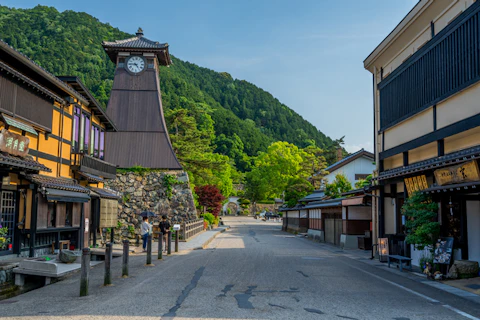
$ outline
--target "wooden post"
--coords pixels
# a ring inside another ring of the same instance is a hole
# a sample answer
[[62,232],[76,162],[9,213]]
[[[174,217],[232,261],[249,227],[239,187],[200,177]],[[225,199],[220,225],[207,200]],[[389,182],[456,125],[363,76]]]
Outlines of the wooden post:
[[110,241],[112,244],[113,246],[114,242],[114,229],[116,228],[112,227],[110,228],[111,230],[111,237]]
[[161,232],[159,233],[158,250],[158,258],[159,260],[163,259],[163,233]]
[[178,252],[179,250],[179,230],[177,230],[175,234],[175,252]]
[[171,231],[168,231],[167,249],[167,255],[170,255],[171,253],[171,240],[172,234],[171,236]]
[[148,266],[153,266],[152,261],[152,236],[150,233],[147,238],[147,247],[146,264]]
[[123,251],[122,276],[123,278],[127,278],[129,275],[129,240],[123,240]]
[[80,290],[80,296],[87,296],[88,294],[89,275],[90,267],[90,249],[85,247],[82,251],[81,268]]
[[107,286],[112,285],[111,270],[112,250],[112,243],[108,243],[106,244],[105,255],[105,267],[104,282],[104,286]]

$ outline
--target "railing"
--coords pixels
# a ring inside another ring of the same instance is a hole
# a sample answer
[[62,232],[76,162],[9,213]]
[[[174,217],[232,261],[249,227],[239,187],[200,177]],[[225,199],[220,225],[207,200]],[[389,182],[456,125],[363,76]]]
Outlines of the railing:
[[203,231],[204,227],[204,223],[203,219],[195,219],[197,220],[187,221],[189,222],[184,222],[182,226],[182,230],[183,240],[186,240],[185,241],[199,233]]
[[387,128],[410,116],[430,107],[480,80],[480,43],[479,36],[480,4],[476,2],[409,58],[381,82],[378,87],[380,91],[380,119],[382,131]]
[[88,155],[83,153],[72,153],[72,165],[74,170],[78,170],[83,172],[88,173],[109,179],[114,179],[116,176],[116,167],[115,165],[94,157]]

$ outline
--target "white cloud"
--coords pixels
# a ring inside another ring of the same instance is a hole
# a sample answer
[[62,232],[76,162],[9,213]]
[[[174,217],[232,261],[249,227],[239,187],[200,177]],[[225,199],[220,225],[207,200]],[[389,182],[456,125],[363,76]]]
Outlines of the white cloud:
[[363,148],[364,149],[367,151],[372,152],[373,152],[373,143],[371,142],[364,142],[366,143],[352,144],[345,144],[344,148],[350,153],[353,153],[358,151]]

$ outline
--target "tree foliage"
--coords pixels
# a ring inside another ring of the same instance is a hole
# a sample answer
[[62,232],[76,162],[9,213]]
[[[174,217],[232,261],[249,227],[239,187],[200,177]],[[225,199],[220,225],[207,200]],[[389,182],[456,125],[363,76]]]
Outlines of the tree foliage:
[[341,173],[337,173],[334,180],[332,183],[327,183],[326,186],[325,195],[329,196],[331,198],[338,198],[342,195],[341,194],[352,190],[352,188],[351,184],[345,175]]
[[310,182],[305,179],[301,178],[294,178],[289,181],[287,187],[285,194],[285,202],[288,207],[292,207],[296,205],[298,201],[308,195],[314,191],[314,188]]
[[213,185],[207,185],[199,187],[195,187],[195,191],[198,197],[198,201],[205,211],[205,210],[211,213],[216,217],[217,217],[221,210],[222,206],[222,202],[225,198],[217,187]]
[[438,237],[440,230],[440,224],[436,221],[438,209],[438,204],[432,201],[429,195],[418,192],[415,192],[407,199],[401,209],[402,213],[406,219],[405,225],[407,237],[406,238],[407,243],[416,245],[418,249],[421,250],[431,245],[433,246]]

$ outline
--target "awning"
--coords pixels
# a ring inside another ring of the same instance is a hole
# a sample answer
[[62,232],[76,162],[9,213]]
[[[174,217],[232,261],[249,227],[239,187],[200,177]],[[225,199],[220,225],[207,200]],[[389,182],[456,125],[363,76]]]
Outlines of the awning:
[[373,180],[383,180],[408,175],[427,170],[433,170],[452,165],[458,164],[480,158],[480,146],[470,148],[452,153],[439,157],[418,162],[411,165],[387,170],[380,173],[379,176],[374,178]]
[[102,177],[92,174],[80,171],[78,171],[78,174],[83,177],[89,182],[97,183],[102,182],[104,182],[104,180]]
[[0,152],[0,165],[10,167],[16,167],[30,170],[35,171],[39,171],[52,172],[52,170],[44,165],[34,160],[30,156],[24,157],[14,156],[4,152]]
[[476,181],[474,182],[468,182],[464,183],[447,185],[441,186],[436,186],[423,190],[419,191],[422,193],[430,193],[435,194],[433,193],[449,192],[453,191],[470,190],[480,192],[480,181]]
[[348,198],[344,200],[342,200],[342,206],[355,206],[364,205],[364,197],[366,196],[362,196],[358,197],[354,197]]
[[91,199],[90,198],[89,194],[85,193],[69,191],[54,189],[46,188],[45,193],[47,200],[51,201],[74,202],[84,203],[89,201]]
[[330,207],[337,207],[342,206],[342,200],[345,198],[340,198],[338,199],[332,199],[323,201],[315,202],[310,203],[303,208],[307,209],[325,208]]
[[109,199],[116,200],[120,199],[120,196],[116,194],[115,193],[113,190],[98,188],[90,187],[90,189],[92,192],[92,196],[95,196],[104,199]]
[[27,124],[21,122],[3,113],[1,114],[4,121],[8,126],[11,126],[19,129],[23,131],[28,132],[36,136],[38,136],[38,134],[36,130],[31,126]]
[[67,191],[89,194],[90,190],[78,184],[76,180],[71,179],[67,178],[59,178],[42,175],[36,174],[32,174],[24,176],[29,180],[43,188],[53,189]]

